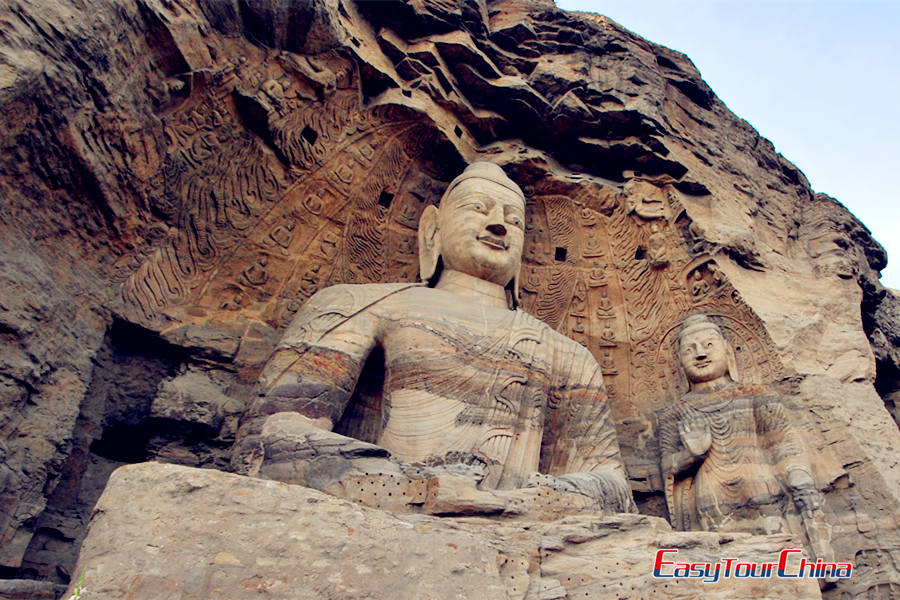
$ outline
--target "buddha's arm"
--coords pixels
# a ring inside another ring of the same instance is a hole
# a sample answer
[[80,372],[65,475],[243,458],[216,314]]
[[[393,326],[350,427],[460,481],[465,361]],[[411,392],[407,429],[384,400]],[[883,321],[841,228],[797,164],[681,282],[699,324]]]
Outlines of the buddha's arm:
[[550,444],[545,444],[546,455],[541,462],[549,473],[573,485],[578,492],[602,501],[606,508],[619,511],[634,511],[634,505],[626,478],[600,368],[593,356],[580,345],[572,344],[565,361],[566,374],[552,391],[544,432],[551,432]]
[[362,286],[341,286],[328,287],[314,295],[298,313],[288,328],[260,377],[259,393],[244,417],[240,433],[245,436],[259,433],[266,418],[277,413],[296,413],[321,429],[330,430],[343,414],[365,361],[377,343],[378,319],[360,295]]
[[770,450],[777,472],[785,476],[785,482],[793,498],[805,507],[809,505],[813,508],[818,505],[818,491],[815,486],[808,454],[800,434],[790,421],[790,416],[779,398],[766,398],[756,408],[756,414],[758,433]]
[[690,451],[682,441],[678,423],[675,419],[674,411],[668,411],[660,416],[658,439],[659,439],[661,467],[663,479],[665,479],[670,475],[676,475],[688,469],[704,458],[705,454],[697,455]]

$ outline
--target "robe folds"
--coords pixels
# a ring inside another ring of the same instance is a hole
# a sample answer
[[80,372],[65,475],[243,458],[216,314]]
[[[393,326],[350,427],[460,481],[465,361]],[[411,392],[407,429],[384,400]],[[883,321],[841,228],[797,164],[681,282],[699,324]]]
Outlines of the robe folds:
[[660,452],[662,460],[688,451],[681,434],[684,429],[707,431],[712,441],[706,454],[689,467],[663,474],[672,525],[677,529],[720,530],[757,510],[775,517],[790,511],[790,494],[786,483],[788,473],[800,470],[812,475],[812,469],[802,436],[791,422],[780,395],[768,386],[733,383],[722,389],[687,393],[677,403],[667,406],[658,415]]
[[331,425],[337,432],[378,444],[402,462],[426,465],[461,463],[480,465],[484,472],[481,488],[510,489],[524,486],[535,471],[552,475],[593,474],[586,479],[614,489],[623,510],[633,507],[599,365],[587,349],[523,311],[484,306],[451,293],[417,284],[346,284],[320,290],[297,313],[260,378],[260,392],[245,416],[239,437],[256,435],[268,415],[289,410]]

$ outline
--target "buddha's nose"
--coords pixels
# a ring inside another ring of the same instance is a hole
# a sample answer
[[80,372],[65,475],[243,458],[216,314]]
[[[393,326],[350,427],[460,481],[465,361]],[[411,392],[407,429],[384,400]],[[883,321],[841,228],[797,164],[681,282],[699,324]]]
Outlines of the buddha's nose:
[[487,231],[495,235],[500,237],[505,236],[507,231],[504,225],[497,223],[493,223],[486,227]]
[[704,352],[701,351],[696,353],[695,358],[697,360],[704,360],[707,356],[708,355]]

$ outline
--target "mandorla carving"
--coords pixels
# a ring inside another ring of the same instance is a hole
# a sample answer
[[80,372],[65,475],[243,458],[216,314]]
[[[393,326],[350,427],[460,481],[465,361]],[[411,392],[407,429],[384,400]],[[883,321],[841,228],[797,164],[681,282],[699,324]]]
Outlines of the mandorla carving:
[[672,524],[681,530],[744,531],[759,533],[790,532],[799,513],[800,529],[815,556],[824,560],[833,560],[830,525],[825,520],[822,494],[814,476],[813,459],[780,396],[768,386],[738,383],[737,364],[734,351],[717,324],[704,315],[692,315],[683,322],[677,338],[677,352],[691,390],[659,413],[660,468],[665,484],[666,500]]

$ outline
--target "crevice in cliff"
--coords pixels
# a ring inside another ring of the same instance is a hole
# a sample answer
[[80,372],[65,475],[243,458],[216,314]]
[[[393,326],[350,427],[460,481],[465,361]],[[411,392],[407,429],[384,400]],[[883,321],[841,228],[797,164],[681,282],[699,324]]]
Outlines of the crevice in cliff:
[[900,330],[897,325],[900,321],[900,297],[893,291],[884,288],[878,283],[860,276],[860,283],[863,290],[863,297],[861,308],[863,327],[872,348],[876,363],[875,389],[884,402],[886,408],[900,428]]
[[39,579],[64,584],[69,582],[93,507],[105,486],[110,473],[120,465],[148,460],[147,443],[151,434],[149,414],[151,403],[163,378],[171,377],[188,355],[184,350],[163,341],[150,332],[116,318],[108,330],[102,346],[95,358],[92,379],[82,402],[71,440],[72,450],[62,467],[58,483],[49,495],[46,507],[33,523],[34,532],[19,569],[8,575],[24,579]]

